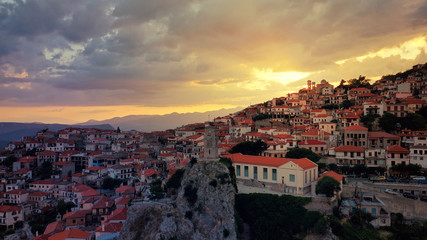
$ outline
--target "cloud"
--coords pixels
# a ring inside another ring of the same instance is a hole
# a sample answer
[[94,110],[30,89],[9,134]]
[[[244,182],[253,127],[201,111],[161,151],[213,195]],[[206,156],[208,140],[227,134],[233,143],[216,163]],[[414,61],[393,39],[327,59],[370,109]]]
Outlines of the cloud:
[[[140,0],[35,0],[31,1],[18,0],[0,3],[0,69],[13,68],[14,72],[8,75],[0,70],[0,84],[8,85],[0,90],[0,103],[12,106],[57,104],[64,105],[126,105],[163,106],[172,104],[194,104],[194,102],[243,105],[267,100],[274,96],[282,96],[300,86],[308,79],[319,81],[323,79],[333,82],[362,75],[375,76],[405,70],[413,64],[427,61],[425,57],[425,38],[420,48],[406,47],[414,53],[412,58],[405,58],[405,50],[381,57],[379,51],[383,49],[401,49],[402,44],[411,40],[426,37],[427,27],[425,16],[427,5],[425,1],[410,1],[404,2],[396,0],[354,1],[324,0],[320,1],[240,0],[235,1],[215,0],[156,1]],[[370,56],[362,61],[355,59],[361,56]],[[347,59],[342,65],[335,63]]]

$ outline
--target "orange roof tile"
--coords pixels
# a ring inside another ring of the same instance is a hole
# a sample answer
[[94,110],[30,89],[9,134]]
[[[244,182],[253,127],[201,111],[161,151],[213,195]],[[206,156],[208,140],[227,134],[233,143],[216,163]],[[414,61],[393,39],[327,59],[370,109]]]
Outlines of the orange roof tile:
[[87,239],[92,235],[90,232],[86,232],[82,230],[78,229],[70,229],[53,235],[49,237],[48,236],[48,240],[56,240],[75,239]]
[[333,178],[339,182],[341,182],[343,180],[343,176],[333,171],[329,171],[327,172],[322,174],[321,176],[314,180],[315,181],[319,180],[320,179],[325,176],[328,176]]
[[243,163],[256,165],[260,165],[278,167],[283,165],[289,162],[292,162],[298,165],[302,168],[304,169],[308,168],[315,167],[318,165],[311,161],[306,158],[297,159],[285,158],[264,157],[262,156],[242,155],[241,153],[238,153],[225,156],[231,159],[233,163]]
[[355,146],[340,146],[335,148],[335,152],[363,152],[365,151],[364,148]]
[[354,126],[350,126],[344,129],[345,130],[367,130],[369,129],[358,125],[352,125]]
[[390,153],[402,153],[406,154],[409,153],[409,150],[400,146],[401,145],[392,145],[394,146],[389,146],[391,147],[387,148],[387,152]]

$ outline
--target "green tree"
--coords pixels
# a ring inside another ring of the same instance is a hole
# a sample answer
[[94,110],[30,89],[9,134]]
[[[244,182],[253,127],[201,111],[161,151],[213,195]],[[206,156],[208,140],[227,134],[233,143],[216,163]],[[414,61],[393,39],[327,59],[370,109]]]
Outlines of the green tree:
[[150,198],[153,199],[159,199],[163,198],[164,194],[164,192],[162,186],[162,181],[159,179],[157,179],[150,183],[150,194],[151,192]]
[[57,205],[56,207],[56,211],[60,214],[62,215],[69,211],[74,207],[75,207],[75,204],[72,202],[65,202],[64,200],[60,200]]
[[12,168],[14,162],[19,160],[18,159],[16,156],[12,155],[7,157],[5,158],[7,159],[3,160],[2,165],[9,168]]
[[122,184],[123,181],[119,179],[108,177],[107,177],[103,179],[102,186],[103,189],[107,189],[112,190],[118,187]]
[[219,162],[225,165],[228,169],[229,170],[232,182],[233,185],[237,193],[238,190],[236,181],[235,170],[232,164],[232,160],[229,158],[220,157],[220,158]]
[[119,126],[118,126],[116,130],[116,133],[121,133],[121,130]]
[[401,123],[403,129],[410,129],[416,131],[424,128],[426,122],[422,115],[421,115],[417,113],[408,113],[407,116],[403,117],[404,118],[399,118],[400,123]]
[[334,196],[335,192],[341,190],[339,182],[333,178],[328,176],[324,176],[319,180],[318,181],[316,185],[316,194],[324,194],[328,197],[330,197]]
[[348,109],[355,104],[351,101],[347,99],[343,101],[340,105],[341,108]]
[[350,89],[355,88],[366,87],[370,87],[369,79],[366,79],[366,77],[360,75],[359,78],[356,79],[356,78],[348,80],[348,84]]
[[321,159],[321,156],[308,149],[302,148],[294,148],[292,149],[286,153],[285,157],[288,158],[300,159],[301,158],[307,158],[312,161],[315,162],[316,162]]
[[392,114],[387,112],[384,112],[383,116],[379,119],[379,124],[382,128],[385,131],[390,133],[396,129],[396,125],[399,119]]
[[52,164],[50,162],[46,161],[44,162],[43,162],[41,167],[40,168],[40,177],[43,179],[47,179],[51,177],[53,168],[52,169]]
[[267,150],[268,146],[265,142],[261,140],[257,140],[256,142],[249,141],[245,141],[238,144],[233,147],[229,150],[229,153],[240,153],[244,155],[260,155],[263,151]]
[[165,186],[166,189],[178,189],[181,185],[182,178],[184,174],[185,170],[183,169],[178,169],[171,177],[166,183]]

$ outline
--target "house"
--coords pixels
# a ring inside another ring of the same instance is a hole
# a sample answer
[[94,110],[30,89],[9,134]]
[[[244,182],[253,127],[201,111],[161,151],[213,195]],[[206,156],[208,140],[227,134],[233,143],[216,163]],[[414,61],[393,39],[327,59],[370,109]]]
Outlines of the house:
[[302,148],[308,149],[318,154],[323,154],[327,147],[327,143],[315,140],[304,140],[306,141],[299,142],[298,145],[301,149]]
[[116,194],[116,195],[120,196],[135,197],[135,193],[136,193],[135,187],[129,186],[123,186],[121,187],[120,187],[115,190]]
[[389,212],[384,209],[384,203],[377,197],[371,193],[364,192],[359,194],[351,199],[343,200],[340,209],[342,214],[347,217],[356,210],[358,209],[365,213],[369,213],[375,218],[369,223],[376,228],[386,226],[391,226],[391,216]]
[[387,148],[386,157],[386,167],[389,168],[398,164],[409,164],[409,150],[400,146],[401,145],[394,145]]
[[97,200],[92,207],[92,221],[100,223],[106,220],[107,216],[111,214],[115,205],[115,201],[112,199],[103,196]]
[[337,147],[334,149],[335,153],[336,163],[338,165],[350,165],[361,164],[365,164],[364,162],[365,158],[364,157],[365,149],[361,147],[354,146],[350,146],[344,145],[346,146],[341,146]]
[[4,205],[0,205],[0,226],[4,226],[7,228],[14,228],[14,226],[17,222],[24,221],[23,207],[18,206]]
[[427,168],[427,146],[419,145],[414,146],[410,147],[410,157],[409,162],[412,164],[418,164],[422,166],[422,168]]
[[60,218],[59,221],[51,222],[53,223],[48,224],[43,234],[43,235],[47,235],[47,236],[55,234],[61,232],[63,232],[65,227],[64,222],[60,221]]
[[29,201],[35,202],[37,207],[45,207],[49,205],[48,199],[49,200],[52,196],[52,194],[51,193],[43,192],[33,192],[29,194]]
[[25,190],[19,189],[15,189],[4,193],[4,199],[5,203],[14,204],[22,204],[28,202],[29,198],[29,192]]
[[393,145],[399,144],[399,140],[400,140],[399,136],[391,134],[384,132],[369,132],[368,135],[368,148],[380,148],[385,149]]
[[344,141],[344,145],[351,146],[356,146],[366,148],[368,145],[368,128],[356,125],[354,125],[348,127],[344,129],[344,138],[343,136]]
[[56,170],[60,172],[60,178],[67,177],[65,176],[70,176],[75,173],[75,163],[71,161],[65,161],[61,162],[57,162],[53,163],[53,167],[55,171]]
[[67,228],[71,228],[82,227],[89,225],[92,221],[92,211],[90,210],[79,210],[70,212],[64,214],[62,220],[65,221],[65,224]]
[[46,180],[39,180],[37,181],[31,182],[29,185],[29,190],[34,191],[51,192],[55,186],[55,185],[57,182],[56,181]]
[[277,158],[258,156],[243,155],[239,153],[227,155],[232,161],[233,165],[236,170],[236,176],[237,180],[248,184],[254,181],[256,181],[269,186],[273,189],[277,189],[284,192],[300,195],[312,192],[311,191],[311,183],[317,176],[317,164],[305,158],[298,159],[282,158]]
[[108,223],[103,223],[99,226],[97,227],[95,231],[95,235],[96,239],[98,239],[102,236],[103,237],[111,236],[112,237],[108,239],[112,239],[116,236],[118,236],[123,226],[123,223],[114,223],[106,222]]
[[78,229],[71,229],[64,231],[53,235],[48,237],[48,240],[90,240],[92,235],[92,233],[88,232]]

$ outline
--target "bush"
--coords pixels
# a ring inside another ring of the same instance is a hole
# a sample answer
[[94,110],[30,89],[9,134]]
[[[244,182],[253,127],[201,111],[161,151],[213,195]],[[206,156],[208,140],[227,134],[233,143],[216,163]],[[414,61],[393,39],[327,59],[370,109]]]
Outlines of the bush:
[[210,185],[214,187],[218,186],[217,185],[217,181],[214,179],[210,181],[209,184]]
[[223,234],[224,238],[228,237],[230,233],[228,229],[224,229],[223,232]]
[[172,188],[174,189],[178,189],[181,185],[182,178],[184,174],[185,170],[183,169],[178,169],[171,177],[167,182],[165,186],[167,190],[168,189]]
[[191,206],[194,206],[198,198],[197,192],[197,188],[195,188],[191,185],[193,184],[190,184],[186,186],[184,190],[184,198],[185,196],[188,202],[189,202]]
[[185,216],[185,218],[189,219],[190,220],[191,220],[193,216],[193,212],[191,211],[186,211]]

